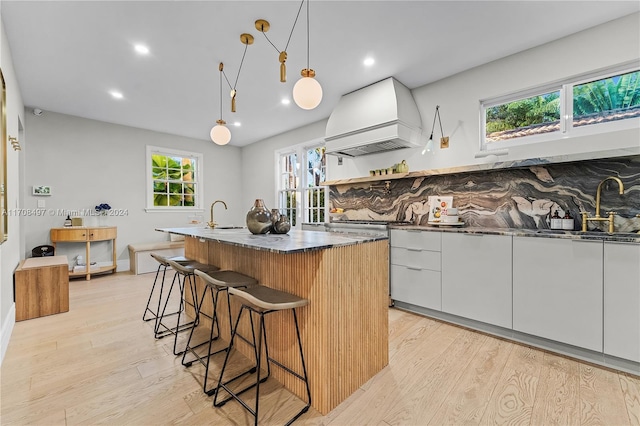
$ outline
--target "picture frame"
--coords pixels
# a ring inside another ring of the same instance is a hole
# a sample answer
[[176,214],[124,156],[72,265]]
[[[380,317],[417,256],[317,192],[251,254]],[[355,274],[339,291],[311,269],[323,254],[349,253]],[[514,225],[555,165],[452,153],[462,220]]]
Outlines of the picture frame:
[[47,185],[34,185],[33,187],[32,194],[36,196],[50,196],[51,194],[51,187]]

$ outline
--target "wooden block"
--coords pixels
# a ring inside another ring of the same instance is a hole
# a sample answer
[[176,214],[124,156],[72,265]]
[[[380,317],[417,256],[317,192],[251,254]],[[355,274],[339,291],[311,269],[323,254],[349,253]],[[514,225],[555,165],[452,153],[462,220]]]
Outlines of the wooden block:
[[16,321],[20,321],[69,311],[69,277],[68,264],[66,256],[53,256],[40,258],[31,258],[21,262],[15,272]]

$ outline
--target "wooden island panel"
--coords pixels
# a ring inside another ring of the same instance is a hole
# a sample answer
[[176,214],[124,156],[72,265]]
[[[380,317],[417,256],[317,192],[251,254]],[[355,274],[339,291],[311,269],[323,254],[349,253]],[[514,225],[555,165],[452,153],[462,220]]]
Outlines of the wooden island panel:
[[[196,260],[239,272],[254,277],[263,285],[285,291],[310,300],[310,304],[298,310],[301,335],[312,395],[312,406],[325,415],[343,401],[388,364],[388,241],[384,240],[295,253],[278,253],[187,237],[185,241],[185,255]],[[266,316],[266,323],[271,356],[298,371],[302,371],[295,341],[295,330],[290,311]],[[270,370],[274,377],[298,396],[305,399],[304,385],[297,379],[275,367]],[[224,339],[230,339],[227,315],[219,315],[221,333]],[[252,349],[238,338],[238,350],[252,359]],[[244,336],[250,336],[250,326],[247,320],[240,328]],[[226,298],[221,298],[218,312],[226,312]],[[239,305],[232,300],[232,316],[237,316]],[[211,312],[211,300],[205,300],[203,311]],[[202,282],[198,281],[198,294],[202,292]]]

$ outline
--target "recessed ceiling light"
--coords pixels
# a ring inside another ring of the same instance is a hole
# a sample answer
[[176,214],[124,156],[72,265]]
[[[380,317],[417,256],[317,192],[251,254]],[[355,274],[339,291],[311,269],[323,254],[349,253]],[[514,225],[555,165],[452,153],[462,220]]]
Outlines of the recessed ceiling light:
[[239,127],[241,126],[241,123],[237,121],[233,123],[234,126]]
[[281,101],[282,104],[285,105],[289,105],[291,101],[287,98],[283,98]]
[[123,98],[123,94],[120,92],[113,90],[109,92],[113,98],[117,99],[121,99]]
[[374,58],[370,57],[368,57],[364,59],[363,64],[366,66],[372,66],[375,62]]
[[149,49],[147,46],[140,44],[136,44],[134,47],[135,51],[140,54],[143,55],[149,54]]

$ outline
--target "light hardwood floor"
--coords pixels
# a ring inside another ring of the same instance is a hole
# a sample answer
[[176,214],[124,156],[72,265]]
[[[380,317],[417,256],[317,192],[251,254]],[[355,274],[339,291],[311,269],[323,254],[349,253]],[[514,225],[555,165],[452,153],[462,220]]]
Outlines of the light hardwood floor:
[[[21,322],[15,326],[1,370],[1,400],[0,423],[4,425],[71,425],[80,424],[155,425],[174,424],[197,425],[250,425],[251,419],[237,403],[231,402],[221,408],[212,407],[212,398],[203,394],[201,387],[204,368],[198,363],[186,369],[171,352],[171,339],[153,339],[151,324],[142,321],[141,317],[154,274],[135,276],[120,272],[114,275],[94,277],[89,282],[75,280],[70,283],[70,312]],[[550,425],[640,425],[640,378],[616,372],[401,311],[389,310],[391,364],[325,417],[312,409],[295,424],[322,425],[444,425],[493,424]],[[273,381],[268,381],[262,392],[260,424],[282,424],[301,402]],[[221,358],[213,357],[213,380]]]

